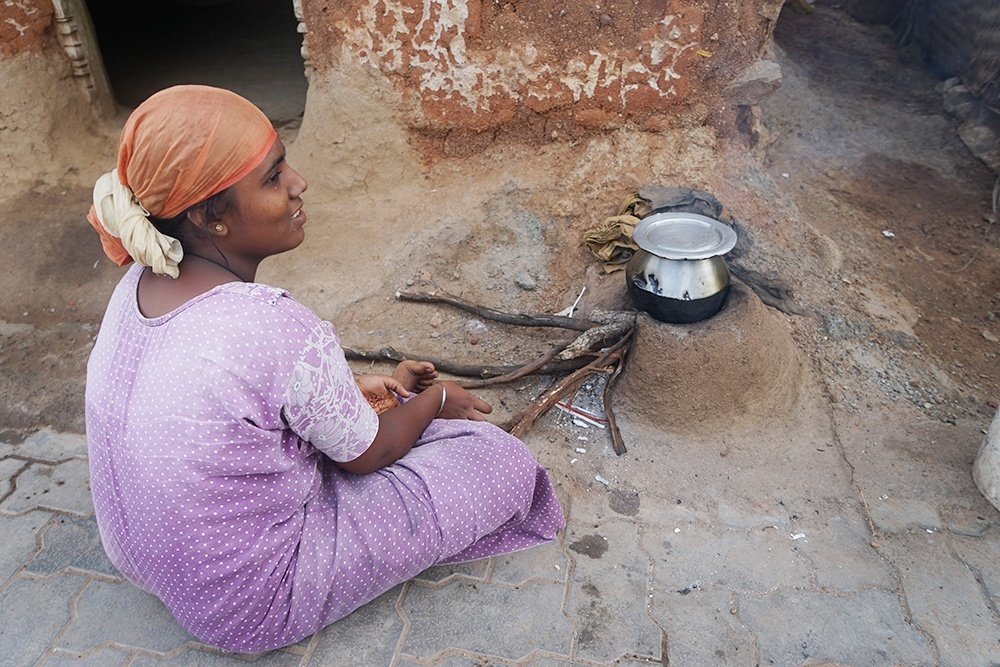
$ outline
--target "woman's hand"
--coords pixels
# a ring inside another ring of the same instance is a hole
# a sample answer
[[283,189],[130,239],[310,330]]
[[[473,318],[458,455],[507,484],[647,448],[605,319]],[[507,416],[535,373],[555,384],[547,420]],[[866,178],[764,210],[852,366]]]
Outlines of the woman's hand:
[[444,405],[436,417],[444,419],[468,419],[478,421],[485,421],[485,415],[492,412],[491,406],[454,382],[450,381],[440,382],[446,393]]
[[[406,454],[435,417],[447,419],[467,419],[484,422],[484,415],[492,412],[492,407],[454,382],[446,381],[421,393],[399,406],[379,412],[379,428],[374,440],[366,452],[353,461],[339,464],[347,471],[357,474],[367,474],[391,464]],[[381,376],[362,376],[357,379],[363,390],[365,385],[396,391],[397,382],[392,378]]]

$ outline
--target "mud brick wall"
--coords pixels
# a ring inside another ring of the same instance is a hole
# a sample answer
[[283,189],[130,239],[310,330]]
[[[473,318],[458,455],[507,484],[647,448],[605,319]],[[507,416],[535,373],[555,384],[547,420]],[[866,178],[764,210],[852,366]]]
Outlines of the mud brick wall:
[[52,38],[53,24],[53,8],[49,0],[0,0],[0,57],[8,57],[26,53],[42,51],[47,45],[55,45]]
[[493,136],[499,130],[545,139],[628,123],[654,130],[682,119],[708,121],[724,105],[720,100],[727,85],[764,55],[782,0],[661,0],[564,2],[545,0],[303,0],[312,65],[318,75],[344,66],[361,64],[400,93],[406,125],[431,134],[454,131]]

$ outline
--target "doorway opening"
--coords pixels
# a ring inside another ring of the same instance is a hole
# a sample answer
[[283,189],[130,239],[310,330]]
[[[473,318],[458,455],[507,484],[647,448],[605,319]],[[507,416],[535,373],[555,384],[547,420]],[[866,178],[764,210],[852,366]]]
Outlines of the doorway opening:
[[297,131],[304,109],[307,85],[301,53],[302,41],[291,0],[252,0],[86,0],[114,97],[119,104],[131,109],[158,90],[176,84],[206,84],[230,89],[255,103],[284,135]]

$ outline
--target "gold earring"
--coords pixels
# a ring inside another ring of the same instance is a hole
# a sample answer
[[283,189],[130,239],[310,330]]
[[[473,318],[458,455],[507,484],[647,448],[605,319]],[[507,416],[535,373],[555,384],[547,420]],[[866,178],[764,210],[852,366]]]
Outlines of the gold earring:
[[221,224],[216,224],[215,227],[215,232],[220,233],[224,230],[224,226]]

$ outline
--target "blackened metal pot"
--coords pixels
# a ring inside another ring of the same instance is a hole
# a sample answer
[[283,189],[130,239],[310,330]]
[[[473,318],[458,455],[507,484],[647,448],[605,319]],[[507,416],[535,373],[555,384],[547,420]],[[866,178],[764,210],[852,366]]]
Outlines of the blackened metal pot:
[[639,249],[626,266],[627,288],[636,305],[660,321],[672,323],[692,323],[714,316],[723,307],[729,288],[729,271],[723,257],[694,260],[676,260],[661,258]]
[[640,247],[629,261],[625,269],[627,289],[636,306],[661,321],[672,323],[691,323],[712,317],[724,306],[730,283],[729,271],[723,256],[735,246],[736,236],[733,230],[719,221],[695,214],[671,212],[652,215],[641,220],[632,237]]

